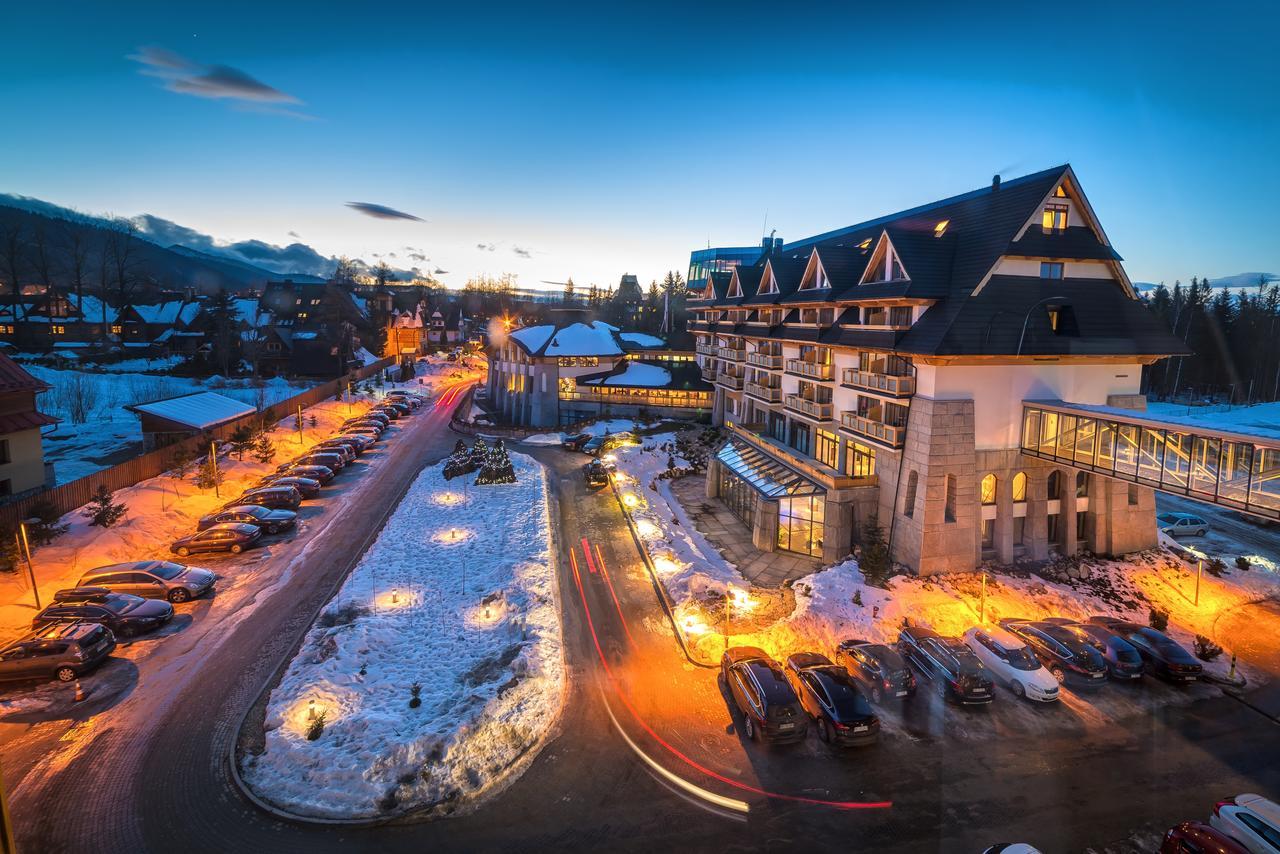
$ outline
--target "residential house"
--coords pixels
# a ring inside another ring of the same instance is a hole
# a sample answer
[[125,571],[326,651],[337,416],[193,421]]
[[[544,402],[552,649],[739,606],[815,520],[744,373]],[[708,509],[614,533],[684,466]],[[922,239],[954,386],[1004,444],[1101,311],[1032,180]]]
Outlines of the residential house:
[[57,423],[57,419],[39,411],[35,397],[49,388],[47,384],[35,378],[6,355],[0,353],[0,502],[15,499],[52,486],[54,482],[53,465],[44,463],[41,431],[43,427]]
[[213,392],[196,392],[155,401],[124,407],[139,416],[145,450],[150,451],[202,433],[255,412],[255,407]]

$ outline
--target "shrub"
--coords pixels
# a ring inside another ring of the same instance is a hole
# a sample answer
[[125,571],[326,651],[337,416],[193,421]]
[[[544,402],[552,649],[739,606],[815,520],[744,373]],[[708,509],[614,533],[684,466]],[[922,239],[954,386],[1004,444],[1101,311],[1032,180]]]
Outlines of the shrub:
[[221,469],[217,468],[209,457],[204,457],[197,470],[194,481],[198,488],[204,491],[218,486],[224,481],[224,474]]
[[1167,611],[1162,611],[1153,607],[1149,609],[1149,626],[1159,631],[1165,631],[1168,625],[1169,615]]
[[254,433],[252,427],[248,425],[239,425],[232,433],[229,439],[232,451],[237,454],[238,459],[243,460],[245,452],[251,449],[254,444]]
[[1205,564],[1205,570],[1215,577],[1222,577],[1226,572],[1226,563],[1220,558],[1214,557]]
[[318,740],[321,736],[324,729],[327,711],[323,710],[316,714],[313,719],[309,721],[306,732],[306,739],[313,741]]
[[1241,555],[1236,557],[1235,562],[1236,567],[1241,570],[1246,571],[1250,570],[1251,566],[1250,561],[1245,556]]
[[1196,658],[1206,662],[1212,661],[1222,654],[1223,650],[1222,647],[1216,644],[1206,637],[1201,635],[1196,635],[1194,645]]
[[127,511],[127,506],[122,503],[114,503],[112,492],[104,484],[100,484],[93,498],[87,506],[83,514],[86,518],[90,518],[90,525],[108,528],[115,524]]

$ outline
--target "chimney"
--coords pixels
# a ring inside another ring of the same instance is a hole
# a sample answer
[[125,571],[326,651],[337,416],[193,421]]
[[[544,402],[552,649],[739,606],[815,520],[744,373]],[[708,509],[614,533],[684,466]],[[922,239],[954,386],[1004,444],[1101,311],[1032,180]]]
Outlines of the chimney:
[[992,188],[993,192],[1000,190],[1001,179],[1001,175],[997,174],[993,176],[992,183]]

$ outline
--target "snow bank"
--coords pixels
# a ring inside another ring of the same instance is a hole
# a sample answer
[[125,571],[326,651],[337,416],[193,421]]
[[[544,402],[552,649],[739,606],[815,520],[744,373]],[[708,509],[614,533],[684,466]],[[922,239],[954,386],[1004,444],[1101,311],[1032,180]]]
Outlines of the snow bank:
[[586,380],[586,384],[596,385],[602,383],[610,386],[655,387],[664,387],[670,384],[672,377],[668,370],[657,365],[642,362],[630,361],[622,373],[606,377],[602,380]]
[[630,344],[642,347],[663,347],[666,343],[662,338],[645,333],[633,332],[623,332],[618,335],[622,340]]
[[[512,453],[517,484],[463,488],[459,481],[445,482],[438,466],[422,472],[375,542],[311,630],[269,701],[264,752],[245,761],[244,778],[261,796],[286,809],[311,816],[361,818],[480,796],[505,780],[553,727],[562,701],[564,673],[557,595],[550,563],[546,479],[542,467],[528,456]],[[306,737],[311,701],[326,714],[323,733],[314,742]],[[421,708],[409,708],[411,685],[421,684]]]

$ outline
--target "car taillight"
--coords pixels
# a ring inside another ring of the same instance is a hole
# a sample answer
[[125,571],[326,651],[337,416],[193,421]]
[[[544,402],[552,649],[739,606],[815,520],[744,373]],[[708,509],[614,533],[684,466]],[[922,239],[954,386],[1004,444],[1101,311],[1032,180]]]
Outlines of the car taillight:
[[841,731],[848,730],[849,726],[840,722],[836,722],[834,725],[836,730]]
[[884,688],[888,689],[892,689],[892,681],[886,677],[883,682]]
[[1234,798],[1229,798],[1217,802],[1214,807],[1213,810],[1214,815],[1221,815],[1220,809],[1225,806],[1235,806],[1236,804]]

